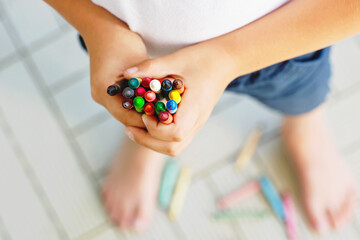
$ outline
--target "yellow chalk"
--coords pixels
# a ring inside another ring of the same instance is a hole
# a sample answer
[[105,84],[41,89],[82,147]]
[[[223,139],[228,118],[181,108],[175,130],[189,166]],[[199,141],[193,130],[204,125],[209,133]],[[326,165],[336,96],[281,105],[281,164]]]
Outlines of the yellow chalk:
[[256,127],[251,133],[247,139],[244,146],[237,157],[237,158],[235,162],[235,167],[237,170],[241,170],[249,163],[252,158],[258,144],[261,138],[262,134],[262,128],[260,127]]
[[170,220],[175,221],[179,216],[183,206],[189,186],[191,182],[192,172],[190,168],[184,166],[181,170],[178,179],[169,209],[168,216]]

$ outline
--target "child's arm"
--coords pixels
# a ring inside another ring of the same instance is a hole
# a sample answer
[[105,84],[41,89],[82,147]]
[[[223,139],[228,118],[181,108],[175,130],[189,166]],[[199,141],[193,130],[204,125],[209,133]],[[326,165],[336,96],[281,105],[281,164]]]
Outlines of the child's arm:
[[279,62],[323,48],[352,35],[360,32],[360,0],[293,0],[279,9],[264,17],[244,27],[222,36],[202,43],[209,49],[215,49],[219,47],[228,54],[230,61],[227,63],[233,66],[232,75],[233,78],[255,71]]
[[244,27],[219,37],[184,48],[170,55],[146,61],[124,72],[126,77],[143,76],[162,77],[168,75],[175,75],[184,79],[186,90],[174,119],[174,123],[169,125],[158,124],[156,119],[146,116],[142,117],[149,131],[131,127],[127,128],[127,134],[135,141],[156,151],[172,155],[177,155],[189,144],[191,140],[206,121],[223,91],[234,78],[263,68],[281,61],[295,57],[327,46],[360,31],[360,0],[293,0],[279,9]]
[[91,86],[92,95],[95,101],[102,105],[118,120],[127,126],[145,127],[139,114],[134,111],[127,111],[122,106],[122,100],[120,96],[116,96],[112,97],[106,94],[107,87],[115,82],[123,73],[126,68],[145,60],[148,58],[145,46],[140,36],[129,30],[128,26],[123,22],[104,9],[94,4],[89,0],[44,0],[54,8],[77,29],[84,39],[90,56]]

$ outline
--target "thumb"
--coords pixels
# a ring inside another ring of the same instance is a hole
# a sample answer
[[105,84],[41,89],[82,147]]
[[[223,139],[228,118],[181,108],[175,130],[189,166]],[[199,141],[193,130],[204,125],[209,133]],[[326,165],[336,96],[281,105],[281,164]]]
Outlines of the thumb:
[[159,78],[164,77],[170,75],[172,75],[174,69],[171,68],[171,64],[168,62],[163,60],[163,58],[157,58],[153,59],[149,59],[142,62],[132,67],[127,69],[124,73],[124,77],[128,79],[135,77],[141,77],[139,78],[146,77]]

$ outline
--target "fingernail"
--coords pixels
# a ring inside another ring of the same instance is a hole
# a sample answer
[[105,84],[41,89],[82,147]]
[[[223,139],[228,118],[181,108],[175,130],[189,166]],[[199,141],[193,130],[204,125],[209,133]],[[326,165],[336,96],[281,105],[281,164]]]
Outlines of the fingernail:
[[134,141],[134,136],[132,132],[129,130],[127,128],[125,132],[128,137],[133,141]]
[[144,114],[142,115],[142,119],[146,127],[147,127],[147,116],[148,115]]
[[129,74],[133,74],[137,72],[138,70],[138,68],[137,67],[133,67],[128,69],[125,71]]

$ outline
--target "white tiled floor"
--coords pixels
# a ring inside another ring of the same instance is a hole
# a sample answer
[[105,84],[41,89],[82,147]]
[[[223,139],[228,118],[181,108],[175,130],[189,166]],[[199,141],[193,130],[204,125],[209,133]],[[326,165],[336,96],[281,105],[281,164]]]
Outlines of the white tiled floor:
[[[293,171],[289,163],[278,134],[281,116],[249,98],[228,93],[223,96],[209,120],[190,145],[179,157],[181,163],[191,166],[195,173],[194,181],[190,188],[184,210],[178,222],[170,222],[162,211],[157,209],[152,227],[146,234],[138,235],[119,231],[109,222],[101,202],[99,186],[109,163],[124,135],[124,127],[115,120],[100,106],[94,103],[90,96],[88,57],[80,48],[75,31],[56,13],[41,1],[13,0],[0,0],[0,165],[0,240],[66,240],[70,239],[89,240],[141,239],[145,240],[242,239],[254,240],[263,239],[286,239],[284,228],[274,215],[261,219],[241,219],[234,223],[214,222],[209,215],[214,212],[216,199],[264,173],[269,175],[278,189],[289,189],[297,198],[301,239],[360,239],[360,207],[354,221],[344,230],[320,238],[312,233],[308,228],[299,203],[299,194]],[[328,106],[328,118],[339,146],[355,173],[360,185],[360,124],[360,113],[358,105],[360,98],[360,35],[336,44],[333,50],[332,59],[334,65],[333,88]],[[231,163],[252,128],[259,124],[264,126],[265,134],[253,160],[245,171],[240,174],[234,171]],[[235,209],[270,209],[260,194],[246,200]],[[225,106],[238,102],[230,108]]]

